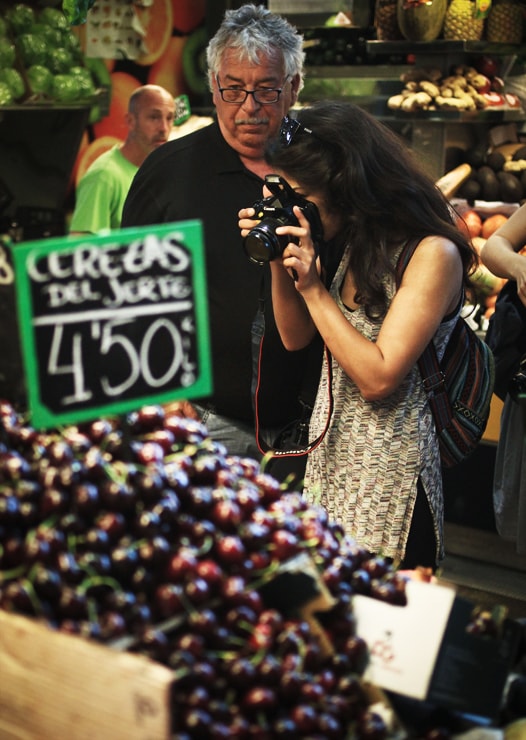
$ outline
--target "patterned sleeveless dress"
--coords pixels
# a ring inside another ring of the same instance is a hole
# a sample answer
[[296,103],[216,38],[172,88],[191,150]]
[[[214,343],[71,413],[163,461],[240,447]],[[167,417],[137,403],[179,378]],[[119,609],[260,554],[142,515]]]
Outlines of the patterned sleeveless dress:
[[[422,385],[419,370],[416,364],[397,390],[389,397],[378,401],[367,401],[332,357],[332,389],[334,404],[329,427],[323,441],[308,456],[303,492],[310,503],[321,504],[333,520],[341,523],[345,529],[361,546],[399,562],[403,558],[417,493],[417,481],[420,476],[432,513],[437,544],[437,561],[443,558],[443,495],[440,457],[435,427]],[[340,290],[349,260],[349,251],[347,247],[330,289],[332,296],[350,323],[363,335],[375,341],[382,323],[369,320],[363,308],[348,310],[341,301]],[[329,399],[327,358],[324,358],[321,379],[311,419],[310,439],[315,439],[321,434],[327,422]],[[434,337],[437,354],[441,357],[461,306],[458,310],[444,319]],[[388,274],[385,281],[389,303],[395,292],[395,280]],[[392,257],[395,265],[398,253]]]

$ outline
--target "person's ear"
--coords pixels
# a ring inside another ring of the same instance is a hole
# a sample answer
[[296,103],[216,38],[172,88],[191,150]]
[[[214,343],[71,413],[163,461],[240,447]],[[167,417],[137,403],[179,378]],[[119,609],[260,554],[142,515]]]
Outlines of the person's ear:
[[209,85],[212,95],[212,101],[215,106],[220,96],[218,89],[218,85],[216,77],[213,73],[210,72],[209,79]]
[[300,80],[300,76],[301,75],[297,74],[292,77],[291,82],[291,107],[297,102],[299,94]]

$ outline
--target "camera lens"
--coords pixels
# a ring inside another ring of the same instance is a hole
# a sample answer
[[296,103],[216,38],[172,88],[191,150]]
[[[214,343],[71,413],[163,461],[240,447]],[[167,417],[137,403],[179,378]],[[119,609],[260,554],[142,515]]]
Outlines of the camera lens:
[[263,220],[250,231],[245,238],[243,244],[245,252],[252,261],[258,264],[262,265],[281,255],[289,240],[289,237],[280,237],[275,233],[275,229],[284,223],[276,219],[267,218]]

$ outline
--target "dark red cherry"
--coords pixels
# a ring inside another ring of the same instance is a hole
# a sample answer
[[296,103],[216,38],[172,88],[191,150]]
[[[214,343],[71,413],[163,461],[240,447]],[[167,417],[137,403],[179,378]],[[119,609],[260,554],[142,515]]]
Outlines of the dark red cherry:
[[240,538],[236,535],[227,535],[216,542],[215,551],[221,562],[228,564],[235,564],[240,563],[246,558],[246,550]]

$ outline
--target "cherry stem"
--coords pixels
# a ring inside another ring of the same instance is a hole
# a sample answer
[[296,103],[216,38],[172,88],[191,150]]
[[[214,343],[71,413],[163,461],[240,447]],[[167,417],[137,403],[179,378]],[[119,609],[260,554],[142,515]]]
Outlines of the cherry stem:
[[86,601],[88,613],[88,618],[91,623],[97,623],[98,619],[98,613],[96,605],[93,599],[88,598]]
[[251,585],[251,590],[256,590],[267,583],[281,567],[281,563],[277,561],[271,561],[271,564],[264,569],[262,573],[262,577],[258,580],[254,581]]
[[24,574],[26,568],[24,565],[20,565],[14,568],[2,571],[0,571],[0,583],[4,583],[8,581],[13,580]]
[[35,590],[32,582],[27,578],[21,580],[21,585],[25,586],[27,590],[28,595],[36,615],[43,615],[43,610],[42,603],[37,594]]
[[[176,452],[166,455],[164,459],[165,463],[174,463],[181,459],[195,456],[197,449],[197,445],[186,445],[184,449],[177,450]],[[190,451],[190,447],[192,448]]]
[[210,535],[209,535],[204,538],[203,543],[197,550],[197,555],[205,555],[210,552],[213,546],[214,542],[214,538]]
[[77,588],[79,592],[85,594],[91,586],[106,585],[116,592],[122,592],[123,590],[121,584],[116,579],[105,576],[90,575],[90,576],[82,581]]
[[[56,515],[52,515],[45,520],[40,524],[39,525],[38,529],[42,530],[43,529],[49,529],[55,527],[58,521],[59,517]],[[32,530],[36,535],[36,529]]]
[[121,483],[125,482],[128,473],[129,467],[122,461],[116,460],[111,464],[105,465],[105,471],[107,475],[113,482],[117,483]]

